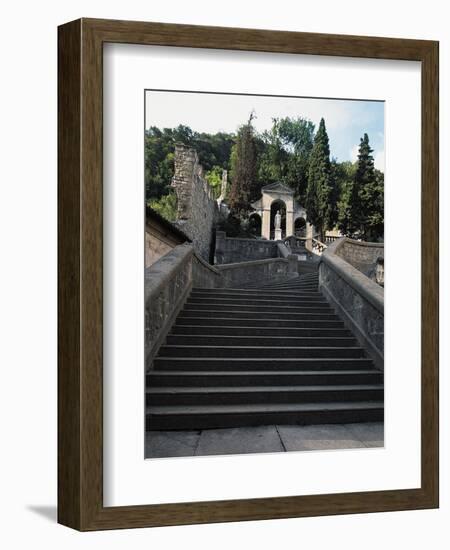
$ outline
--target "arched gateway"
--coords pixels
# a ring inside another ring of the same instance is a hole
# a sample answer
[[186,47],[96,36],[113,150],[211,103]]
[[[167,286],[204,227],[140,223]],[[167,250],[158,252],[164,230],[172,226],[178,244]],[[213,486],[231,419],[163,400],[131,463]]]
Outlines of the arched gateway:
[[276,182],[262,187],[262,195],[260,199],[251,204],[255,211],[262,219],[261,237],[271,240],[275,239],[280,236],[275,234],[273,225],[273,212],[271,216],[272,206],[275,204],[285,204],[285,219],[283,219],[282,232],[282,239],[295,234],[295,220],[302,217],[306,222],[306,236],[312,236],[312,226],[308,223],[305,210],[294,198],[294,191],[286,185],[280,182]]

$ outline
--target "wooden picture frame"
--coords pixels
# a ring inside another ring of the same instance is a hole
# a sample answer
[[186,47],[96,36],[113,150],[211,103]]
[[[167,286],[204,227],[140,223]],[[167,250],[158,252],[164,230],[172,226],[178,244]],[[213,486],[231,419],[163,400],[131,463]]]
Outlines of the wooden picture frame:
[[[438,137],[438,43],[431,41],[349,36],[92,19],[82,19],[60,26],[58,34],[58,263],[58,522],[82,531],[310,516],[434,508],[438,506]],[[422,255],[421,487],[416,489],[218,501],[110,507],[103,507],[102,313],[103,309],[102,286],[102,46],[106,42],[350,57],[420,61],[422,69]]]

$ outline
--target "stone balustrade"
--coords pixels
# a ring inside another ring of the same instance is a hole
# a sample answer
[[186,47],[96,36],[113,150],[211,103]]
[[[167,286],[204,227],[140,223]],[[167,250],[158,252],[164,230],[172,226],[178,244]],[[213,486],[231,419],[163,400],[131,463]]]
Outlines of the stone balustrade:
[[[355,335],[360,343],[366,350],[380,370],[384,368],[384,289],[345,259],[348,249],[345,243],[355,244],[349,239],[343,237],[332,244],[325,250],[320,258],[319,269],[319,289],[333,306],[349,328]],[[372,243],[358,242],[359,254],[363,254],[363,248],[370,249],[370,254],[380,253]]]
[[192,268],[193,246],[188,244],[183,244],[177,246],[145,270],[145,338],[146,364],[147,368],[151,368],[153,358],[166,337],[179,312],[182,308],[192,287]]

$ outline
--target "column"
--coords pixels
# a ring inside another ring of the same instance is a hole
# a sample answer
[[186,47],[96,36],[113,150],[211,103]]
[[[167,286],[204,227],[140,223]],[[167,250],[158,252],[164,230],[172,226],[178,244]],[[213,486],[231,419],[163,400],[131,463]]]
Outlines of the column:
[[267,239],[270,240],[270,218],[271,212],[270,208],[265,208],[262,213],[262,229],[261,233],[262,237]]
[[306,222],[306,237],[305,248],[310,252],[312,252],[312,245],[313,229],[313,225],[308,222]]
[[286,209],[286,237],[288,237],[292,235],[294,235],[294,215],[293,210],[289,209]]

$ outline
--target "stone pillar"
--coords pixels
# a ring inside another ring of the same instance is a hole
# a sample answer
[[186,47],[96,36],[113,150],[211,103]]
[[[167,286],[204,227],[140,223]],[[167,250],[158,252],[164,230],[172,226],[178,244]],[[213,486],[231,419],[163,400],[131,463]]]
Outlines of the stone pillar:
[[280,227],[279,229],[275,229],[275,231],[274,240],[279,241],[277,240],[282,240],[282,231]]
[[270,240],[270,220],[271,212],[270,208],[266,208],[263,210],[262,217],[262,228],[261,233],[262,237],[267,239]]
[[305,247],[307,251],[312,252],[312,243],[313,229],[313,225],[308,222],[306,222],[306,238]]
[[294,215],[293,210],[287,209],[286,212],[286,237],[290,237],[288,236],[294,235]]

